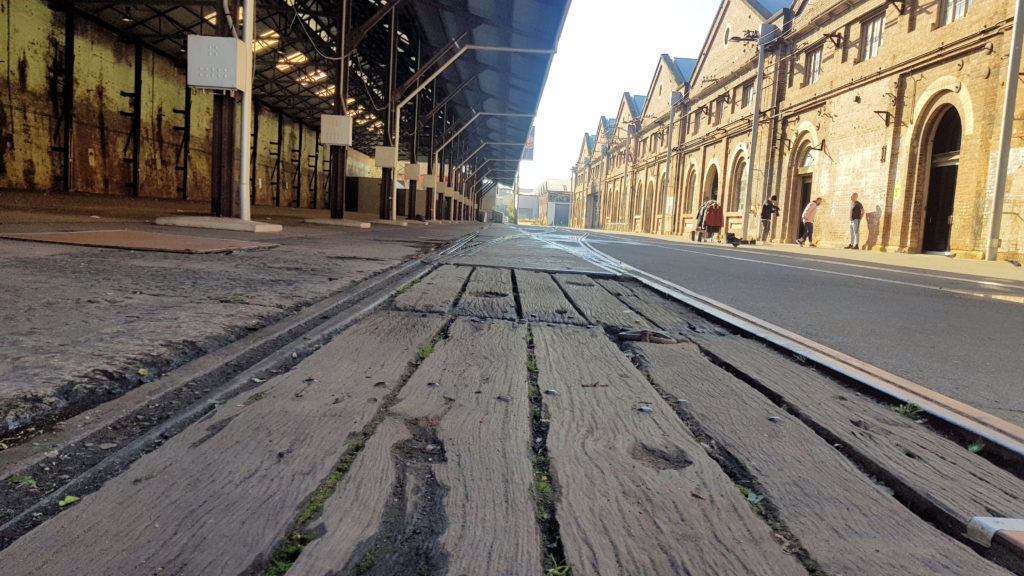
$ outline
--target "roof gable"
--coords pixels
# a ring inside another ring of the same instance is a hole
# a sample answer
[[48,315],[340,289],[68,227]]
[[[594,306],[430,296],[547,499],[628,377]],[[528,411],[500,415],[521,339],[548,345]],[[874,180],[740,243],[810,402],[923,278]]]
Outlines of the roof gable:
[[672,58],[663,53],[659,58],[658,64],[652,79],[642,111],[642,116],[648,119],[659,116],[668,112],[672,92],[680,90],[686,84],[686,80]]
[[693,92],[699,92],[718,79],[726,77],[736,70],[749,67],[749,62],[757,56],[757,42],[730,41],[734,37],[742,37],[745,31],[757,31],[761,24],[769,20],[772,16],[762,4],[779,5],[783,0],[737,0],[739,1],[723,1],[710,28],[699,56],[694,66],[689,82]]

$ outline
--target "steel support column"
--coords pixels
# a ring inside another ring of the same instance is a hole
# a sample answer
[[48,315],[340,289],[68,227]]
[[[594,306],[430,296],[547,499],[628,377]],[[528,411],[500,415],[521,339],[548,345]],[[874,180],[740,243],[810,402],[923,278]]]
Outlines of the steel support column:
[[[389,31],[389,54],[387,64],[387,74],[388,80],[385,93],[385,99],[388,104],[385,114],[383,133],[383,146],[396,146],[395,159],[397,160],[398,133],[400,128],[400,113],[392,98],[395,88],[396,80],[397,30],[397,10],[392,10]],[[382,168],[381,173],[380,196],[379,218],[383,220],[396,220],[396,187],[397,161],[396,166],[392,168]]]
[[[236,147],[235,131],[236,101],[232,95],[215,95],[213,107],[211,160],[210,164],[211,174],[211,212],[212,216],[234,217],[234,155]],[[233,18],[238,12],[239,5],[238,0],[228,0],[216,3],[216,36],[234,36],[225,13],[225,6]]]
[[63,129],[63,149],[62,153],[63,165],[63,191],[68,192],[73,191],[73,162],[72,145],[74,130],[74,90],[75,76],[74,72],[75,52],[75,16],[72,8],[73,2],[68,0],[65,15],[64,74],[62,113],[64,122]]
[[[328,206],[331,218],[338,219],[344,218],[346,187],[347,147],[341,146],[330,146],[330,169],[328,187]],[[347,115],[348,58],[345,54],[345,41],[348,30],[348,0],[340,0],[338,9],[337,22],[338,29],[336,53],[341,57],[338,63],[335,97],[335,113]]]

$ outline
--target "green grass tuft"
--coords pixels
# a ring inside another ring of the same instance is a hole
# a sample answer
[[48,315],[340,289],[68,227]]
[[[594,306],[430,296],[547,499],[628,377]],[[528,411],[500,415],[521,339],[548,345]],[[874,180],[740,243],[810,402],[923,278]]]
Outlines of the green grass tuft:
[[905,417],[915,420],[922,416],[921,408],[914,403],[911,402],[892,407],[892,410]]

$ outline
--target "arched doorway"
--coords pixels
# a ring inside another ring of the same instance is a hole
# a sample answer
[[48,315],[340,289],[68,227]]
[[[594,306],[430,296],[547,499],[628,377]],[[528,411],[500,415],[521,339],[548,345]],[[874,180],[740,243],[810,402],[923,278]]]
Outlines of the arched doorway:
[[793,184],[787,204],[788,230],[795,231],[790,236],[795,238],[803,234],[802,213],[804,208],[810,203],[813,191],[813,174],[819,151],[807,142],[797,156],[797,161]]
[[949,106],[938,121],[932,141],[928,191],[921,251],[935,251],[948,252],[950,248],[950,236],[953,220],[953,212],[962,136],[962,125],[960,115],[954,107]]
[[717,167],[718,166],[712,165],[707,172],[703,189],[704,189],[704,201],[713,198],[718,199],[719,193],[719,177]]

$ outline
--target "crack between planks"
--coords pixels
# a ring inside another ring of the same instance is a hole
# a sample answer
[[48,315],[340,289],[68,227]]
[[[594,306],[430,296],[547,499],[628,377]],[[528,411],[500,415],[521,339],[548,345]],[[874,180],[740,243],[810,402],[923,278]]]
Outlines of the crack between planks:
[[548,451],[548,435],[550,424],[549,414],[539,388],[534,339],[531,326],[527,325],[527,350],[528,386],[530,406],[533,456],[531,460],[534,482],[533,491],[536,502],[536,518],[539,530],[542,555],[542,564],[546,575],[568,576],[572,574],[572,568],[567,564],[564,547],[560,534],[560,527],[557,516],[557,502],[559,498],[560,490],[552,469]]
[[570,305],[572,305],[581,318],[592,325],[596,325],[587,315],[583,313],[582,309],[575,299],[572,297],[554,274],[549,274],[549,276],[562,293]]
[[248,575],[283,576],[298,558],[306,546],[321,535],[312,526],[322,513],[323,507],[347,475],[356,458],[382,422],[391,415],[391,409],[397,401],[398,395],[421,365],[425,357],[422,352],[448,336],[449,329],[454,322],[454,317],[449,317],[445,323],[424,347],[420,348],[395,386],[384,398],[374,417],[357,433],[350,435],[346,442],[346,450],[335,465],[333,470],[304,501],[299,512],[285,536],[273,549],[267,559],[260,554],[243,574]]
[[516,311],[517,320],[526,320],[523,310],[521,296],[518,283],[517,274],[517,270],[510,268],[509,270],[512,286],[512,290]]
[[669,394],[654,381],[647,366],[647,362],[641,351],[628,343],[618,342],[614,335],[605,333],[608,337],[627,357],[646,379],[648,383],[671,407],[696,440],[744,495],[753,510],[766,524],[784,552],[791,555],[798,560],[810,576],[828,576],[782,519],[778,509],[763,486],[749,469],[734,455],[719,445],[694,416],[687,410],[677,397]]
[[[969,547],[982,557],[1019,574],[1021,557],[999,547],[986,548],[965,537],[966,524],[952,513],[916,490],[866,454],[850,446],[839,437],[795,406],[785,401],[783,397],[763,384],[756,378],[732,364],[701,344],[694,342],[706,360],[749,386],[777,406],[798,419],[848,460],[866,476],[885,489],[892,492],[894,499],[911,512],[940,531]],[[913,453],[905,453],[910,458],[917,458]]]

